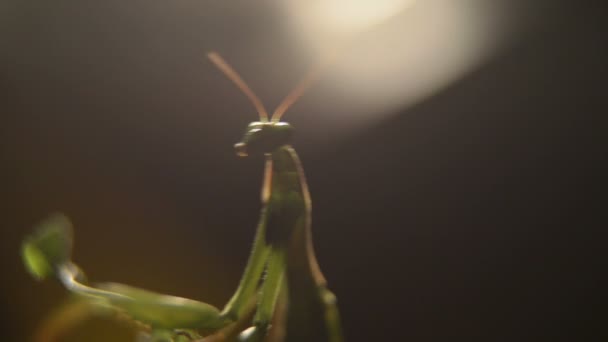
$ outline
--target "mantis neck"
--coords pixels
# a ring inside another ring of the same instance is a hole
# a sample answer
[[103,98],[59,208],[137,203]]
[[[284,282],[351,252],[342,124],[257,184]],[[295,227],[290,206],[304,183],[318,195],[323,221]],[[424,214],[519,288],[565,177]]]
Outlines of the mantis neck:
[[311,224],[311,200],[302,165],[296,152],[289,144],[278,148],[274,152],[267,156],[265,174],[265,179],[262,194],[263,201],[269,213],[269,220],[267,226],[267,242],[274,244],[279,244],[288,248],[288,267],[301,270],[300,274],[306,274],[307,279],[319,285],[325,284],[325,279],[319,268],[312,243]]
[[266,172],[265,173],[267,178],[269,195],[281,196],[289,193],[300,196],[303,202],[304,215],[310,216],[311,208],[311,200],[302,166],[299,158],[295,150],[288,144],[278,148],[272,153],[267,156]]

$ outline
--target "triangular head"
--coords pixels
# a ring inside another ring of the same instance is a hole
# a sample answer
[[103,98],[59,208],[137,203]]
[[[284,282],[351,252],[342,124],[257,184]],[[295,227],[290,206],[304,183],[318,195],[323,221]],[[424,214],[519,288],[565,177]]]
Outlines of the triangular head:
[[293,127],[287,122],[257,121],[249,124],[243,137],[240,143],[235,144],[235,148],[237,155],[242,156],[255,155],[271,153],[279,147],[290,144],[294,131]]

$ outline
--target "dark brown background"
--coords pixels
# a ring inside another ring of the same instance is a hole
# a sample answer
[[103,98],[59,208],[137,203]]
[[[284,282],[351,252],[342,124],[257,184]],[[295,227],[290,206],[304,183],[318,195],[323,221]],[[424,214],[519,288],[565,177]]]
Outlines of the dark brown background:
[[[312,103],[305,98],[286,117],[299,129],[296,144],[304,163],[314,200],[314,234],[320,262],[339,300],[348,341],[538,341],[570,336],[579,341],[604,340],[607,314],[599,299],[606,286],[601,280],[603,241],[598,233],[607,227],[599,219],[605,211],[605,193],[600,190],[601,162],[606,160],[605,129],[601,124],[606,80],[605,22],[599,5],[517,0],[522,20],[515,36],[496,56],[444,91],[354,136],[321,146],[310,139],[315,127],[306,121],[306,111],[330,108],[332,103]],[[65,293],[56,283],[36,283],[26,275],[18,256],[20,241],[37,221],[56,209],[68,213],[76,225],[75,258],[94,280],[114,280],[222,305],[234,289],[246,258],[259,208],[261,161],[236,159],[231,148],[253,115],[248,102],[201,57],[207,50],[218,49],[241,71],[272,108],[307,66],[286,62],[304,53],[283,37],[270,1],[223,5],[216,1],[208,12],[184,8],[173,14],[149,8],[163,2],[83,1],[5,1],[0,6],[0,182],[1,204],[0,287],[0,340],[23,341]],[[90,322],[87,327],[97,332],[86,341],[105,341],[128,335],[125,329],[106,322]],[[74,333],[72,340],[85,341],[86,329]],[[322,80],[313,92],[325,89]]]

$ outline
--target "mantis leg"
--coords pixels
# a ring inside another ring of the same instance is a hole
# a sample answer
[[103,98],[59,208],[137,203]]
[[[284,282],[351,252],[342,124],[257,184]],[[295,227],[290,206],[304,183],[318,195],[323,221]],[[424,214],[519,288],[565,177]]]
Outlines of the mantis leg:
[[248,341],[246,342],[261,341],[267,335],[267,331],[270,326],[276,304],[282,285],[284,273],[286,253],[284,248],[280,248],[272,247],[266,269],[266,275],[262,286],[260,290],[259,300],[256,313],[254,317],[254,326],[244,331],[240,336],[240,341]]
[[246,312],[250,302],[254,295],[258,287],[260,278],[265,266],[270,250],[265,241],[266,215],[264,210],[254,239],[253,248],[246,267],[236,291],[224,308],[221,313],[222,316],[235,320],[241,318]]
[[261,291],[258,309],[254,318],[254,324],[257,326],[268,326],[273,316],[275,306],[281,286],[283,280],[285,264],[285,258],[286,254],[283,248],[273,248],[267,266],[267,272]]
[[294,342],[324,341],[329,342],[343,342],[338,308],[335,295],[326,287],[325,279],[318,268],[312,246],[310,227],[306,225],[299,225],[294,231],[291,241],[287,258],[287,275],[289,303],[287,315],[286,340]]
[[71,261],[72,235],[70,222],[65,216],[55,216],[44,222],[38,230],[24,241],[22,249],[25,265],[32,275],[41,280],[51,275],[61,282],[67,290],[79,296],[94,308],[100,312],[104,310],[115,310],[123,312],[133,320],[147,324],[153,328],[172,329],[202,329],[212,331],[216,331],[231,323],[231,320],[221,316],[219,310],[209,304],[179,297],[165,295],[121,284],[107,283],[96,286],[88,284],[83,272]]
[[252,249],[248,262],[237,289],[232,297],[221,312],[222,316],[235,320],[241,319],[249,307],[250,302],[258,288],[260,279],[270,252],[270,248],[266,240],[266,235],[269,212],[268,208],[271,194],[272,170],[272,161],[268,156],[265,163],[264,178],[261,195],[263,207]]

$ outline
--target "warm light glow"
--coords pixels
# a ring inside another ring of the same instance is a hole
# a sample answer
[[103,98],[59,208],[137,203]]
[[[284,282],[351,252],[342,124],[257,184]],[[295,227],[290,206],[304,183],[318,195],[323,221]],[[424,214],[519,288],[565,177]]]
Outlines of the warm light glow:
[[310,5],[312,12],[316,12],[316,15],[319,19],[318,25],[323,25],[327,29],[336,33],[351,33],[367,29],[374,25],[383,21],[400,12],[413,2],[413,0],[318,0],[314,1],[310,0]]
[[[337,106],[330,109],[334,118],[343,114],[349,117],[337,117],[343,131],[346,125],[364,127],[368,119],[381,117],[385,113],[392,113],[436,93],[477,65],[498,47],[503,40],[505,9],[497,6],[489,6],[485,0],[427,0],[423,1],[389,0],[287,0],[284,4],[285,24],[293,33],[295,38],[309,53],[307,58],[324,56],[338,49],[338,57],[334,64],[325,70],[323,82],[330,85],[331,90],[320,95],[327,101],[330,97]],[[319,116],[310,119],[317,120],[333,120]]]

